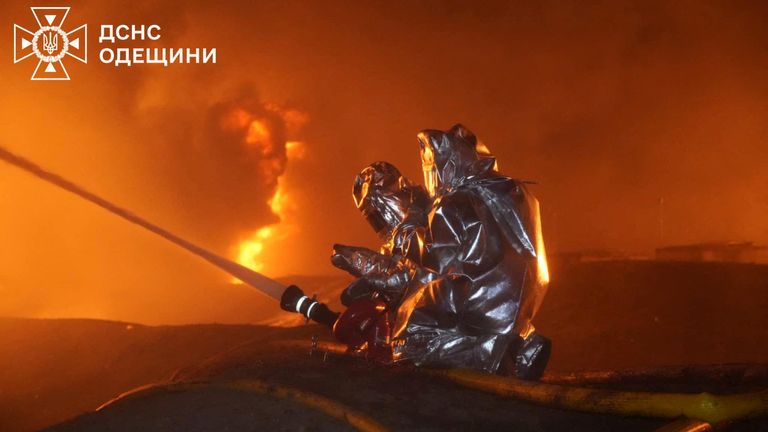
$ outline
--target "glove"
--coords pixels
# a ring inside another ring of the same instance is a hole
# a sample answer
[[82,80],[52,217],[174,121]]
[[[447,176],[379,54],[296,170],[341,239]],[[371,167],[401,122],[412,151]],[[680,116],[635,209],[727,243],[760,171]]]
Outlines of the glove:
[[362,277],[374,274],[384,274],[389,273],[398,266],[399,261],[397,257],[381,254],[370,249],[359,247],[336,244],[333,249],[333,253],[331,259],[332,264],[338,268],[347,272],[356,277]]

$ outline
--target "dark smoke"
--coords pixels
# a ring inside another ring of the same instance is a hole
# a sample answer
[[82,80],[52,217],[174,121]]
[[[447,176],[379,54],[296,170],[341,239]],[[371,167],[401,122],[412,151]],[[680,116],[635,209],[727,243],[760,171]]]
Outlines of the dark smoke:
[[[239,237],[260,227],[278,221],[266,204],[277,186],[277,179],[286,169],[286,126],[279,113],[267,109],[251,88],[241,87],[223,100],[202,101],[193,109],[181,111],[175,105],[137,114],[150,118],[144,123],[149,130],[158,132],[143,157],[147,175],[156,180],[158,189],[165,194],[163,202],[168,203],[162,216],[176,223],[181,230],[220,250],[228,252]],[[250,122],[237,124],[230,119],[239,114],[263,122],[270,132],[265,143],[250,144],[246,143]]]

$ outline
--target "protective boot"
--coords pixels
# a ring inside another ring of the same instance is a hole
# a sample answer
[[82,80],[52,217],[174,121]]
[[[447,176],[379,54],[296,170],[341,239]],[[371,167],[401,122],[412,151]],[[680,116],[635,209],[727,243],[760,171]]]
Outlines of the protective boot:
[[523,340],[515,356],[515,377],[525,380],[537,380],[541,378],[548,363],[551,355],[551,340],[535,332],[533,332],[529,337]]

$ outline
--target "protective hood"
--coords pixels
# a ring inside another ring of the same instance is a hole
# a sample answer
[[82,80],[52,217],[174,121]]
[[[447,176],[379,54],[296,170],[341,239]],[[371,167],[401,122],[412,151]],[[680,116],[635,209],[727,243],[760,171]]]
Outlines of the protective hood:
[[358,208],[381,238],[388,239],[399,225],[405,221],[414,205],[418,206],[423,209],[428,206],[428,199],[423,189],[419,186],[413,184],[399,172],[397,168],[386,162],[375,162],[362,170],[355,179],[353,190],[353,197]]
[[495,159],[483,144],[478,142],[474,134],[462,125],[456,124],[447,132],[436,130],[424,130],[418,134],[421,151],[421,157],[426,189],[433,198],[455,189],[474,177],[480,177],[493,173],[497,168]]
[[481,198],[499,225],[510,245],[518,252],[533,257],[537,256],[535,241],[535,226],[538,216],[531,213],[538,211],[538,203],[527,191],[523,182],[499,174],[496,160],[485,145],[479,142],[474,134],[461,124],[456,124],[449,131],[425,130],[418,134],[426,188],[432,197],[439,197],[457,190],[472,190],[475,195]]

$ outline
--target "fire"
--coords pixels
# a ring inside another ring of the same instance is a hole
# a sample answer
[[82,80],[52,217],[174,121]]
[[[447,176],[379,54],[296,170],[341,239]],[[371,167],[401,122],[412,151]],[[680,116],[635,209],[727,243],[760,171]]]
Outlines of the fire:
[[271,133],[263,121],[255,120],[249,126],[245,140],[247,144],[257,146],[261,151],[262,155],[268,156],[273,150]]
[[[267,202],[272,213],[278,217],[278,222],[259,229],[238,244],[237,262],[253,270],[261,272],[267,265],[266,261],[271,257],[265,251],[272,250],[279,250],[279,243],[283,241],[298,228],[294,218],[297,202],[287,190],[285,172],[277,177],[277,186],[274,194]],[[246,140],[247,144],[271,143],[269,130],[262,122],[254,121],[250,126]],[[303,143],[299,141],[289,141],[285,143],[286,161],[288,165],[293,161],[303,158],[305,152]],[[260,146],[261,152],[272,150]]]
[[538,278],[540,283],[544,284],[548,284],[550,281],[550,277],[546,253],[544,244],[542,236],[538,236],[537,241],[537,262]]
[[538,202],[535,203],[534,213],[535,247],[537,254],[537,277],[539,282],[543,285],[548,285],[550,281],[550,276],[547,258],[541,224],[541,211]]
[[256,271],[262,271],[264,265],[259,259],[264,249],[264,243],[272,237],[274,233],[274,228],[271,226],[261,228],[248,240],[242,242],[239,246],[239,252],[237,260],[238,263]]
[[[267,182],[276,180],[277,185],[274,193],[267,202],[271,211],[277,218],[278,222],[260,228],[243,239],[235,248],[236,259],[239,264],[260,272],[268,268],[272,274],[280,264],[269,251],[280,250],[279,244],[298,229],[295,216],[297,204],[297,199],[287,190],[286,175],[292,162],[304,158],[305,150],[303,142],[289,139],[297,136],[308,119],[305,113],[294,110],[287,110],[277,105],[267,103],[260,114],[241,108],[232,110],[222,119],[221,128],[242,134],[243,145],[254,152],[259,158],[258,170]],[[281,120],[288,140],[279,139],[274,129],[276,118]]]

